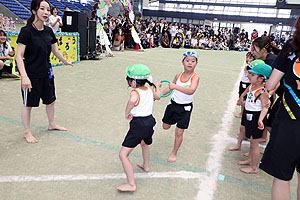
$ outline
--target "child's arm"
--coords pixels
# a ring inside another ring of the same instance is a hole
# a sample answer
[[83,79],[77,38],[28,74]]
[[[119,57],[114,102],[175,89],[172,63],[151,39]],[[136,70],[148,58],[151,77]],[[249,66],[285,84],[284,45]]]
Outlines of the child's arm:
[[130,112],[134,107],[134,106],[138,100],[138,96],[137,92],[133,90],[132,92],[131,90],[130,99],[128,101],[125,111],[125,118],[128,120],[132,120],[133,116]]
[[241,95],[238,100],[237,102],[237,106],[238,104],[239,106],[243,104],[244,99],[244,95],[245,97],[249,91],[250,85],[249,85]]
[[174,89],[179,91],[188,95],[193,95],[196,90],[199,84],[199,80],[200,78],[198,74],[195,74],[191,81],[191,87],[187,88],[187,87],[180,86],[173,82],[169,84],[169,88],[172,89]]
[[[164,89],[161,94],[164,95],[168,94],[171,90],[170,87],[168,87]],[[179,75],[178,73],[174,78],[172,82],[172,83],[176,84],[177,79]]]
[[267,102],[265,101],[269,101],[269,99],[263,98],[261,98],[262,104],[262,109],[259,117],[258,124],[258,128],[261,130],[265,129],[264,128],[264,126],[263,121],[268,112],[268,108],[264,106]]
[[161,96],[160,85],[162,84],[159,82],[155,84],[156,88],[154,92],[153,90],[154,100],[160,100]]

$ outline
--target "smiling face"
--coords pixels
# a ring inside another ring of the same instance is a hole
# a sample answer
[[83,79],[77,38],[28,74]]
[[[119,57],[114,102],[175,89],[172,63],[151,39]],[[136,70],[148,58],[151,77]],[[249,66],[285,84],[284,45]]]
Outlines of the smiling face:
[[0,44],[3,44],[6,40],[7,39],[5,33],[1,31],[0,34]]
[[32,10],[32,11],[35,16],[35,21],[39,21],[39,20],[43,22],[47,21],[49,17],[50,13],[50,6],[46,1],[42,1],[39,6],[37,10]]
[[56,16],[57,16],[58,12],[57,8],[54,8],[53,11],[53,15]]
[[198,62],[197,63],[197,58],[193,56],[187,56],[182,62],[184,66],[184,70],[186,71],[193,72]]

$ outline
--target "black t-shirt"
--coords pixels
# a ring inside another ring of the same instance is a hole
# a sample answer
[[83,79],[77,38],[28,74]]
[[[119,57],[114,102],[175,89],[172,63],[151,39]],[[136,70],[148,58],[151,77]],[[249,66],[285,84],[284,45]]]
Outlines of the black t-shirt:
[[28,26],[22,27],[17,40],[17,43],[20,43],[26,45],[26,48],[24,54],[24,62],[26,71],[29,78],[42,78],[47,76],[50,68],[51,68],[50,57],[51,49],[51,45],[56,43],[57,40],[51,28],[47,26],[44,26],[44,30],[40,31],[36,30],[30,23]]
[[266,56],[265,63],[269,65],[273,68],[275,67],[272,66],[274,61],[276,60],[277,56],[272,53],[270,53]]
[[[287,107],[288,106],[295,117],[297,121],[300,121],[300,61],[298,57],[294,54],[288,58],[285,57],[284,54],[288,50],[290,46],[290,42],[287,42],[284,46],[277,58],[273,64],[274,68],[281,71],[281,72],[285,73],[283,80],[286,84],[283,88],[284,88],[284,96]],[[284,104],[282,98],[281,102],[277,115],[278,118],[281,118],[292,119]]]

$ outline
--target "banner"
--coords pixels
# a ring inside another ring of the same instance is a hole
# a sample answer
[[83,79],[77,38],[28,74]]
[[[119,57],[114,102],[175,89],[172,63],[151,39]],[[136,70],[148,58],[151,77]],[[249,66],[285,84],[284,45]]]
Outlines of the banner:
[[[80,61],[79,50],[79,43],[80,45],[79,37],[79,33],[75,32],[57,32],[59,33],[55,33],[57,40],[56,46],[59,51],[61,54],[67,61],[76,63]],[[13,46],[16,52],[17,49],[17,43],[16,43],[19,32],[6,32],[7,36],[7,40],[10,44],[12,48]],[[51,51],[50,57],[50,61],[52,65],[52,66],[56,66],[63,65],[63,64]]]

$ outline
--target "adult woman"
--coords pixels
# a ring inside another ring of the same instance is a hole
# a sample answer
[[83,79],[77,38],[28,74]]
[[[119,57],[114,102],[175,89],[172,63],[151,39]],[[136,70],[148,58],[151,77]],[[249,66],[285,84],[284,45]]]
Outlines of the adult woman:
[[266,85],[266,90],[273,90],[283,77],[284,91],[275,120],[274,121],[269,143],[268,144],[261,162],[260,168],[274,177],[272,189],[272,200],[286,199],[290,199],[290,181],[293,176],[295,168],[297,169],[298,181],[298,191],[297,189],[298,200],[300,197],[300,158],[300,139],[299,135],[300,125],[300,64],[299,60],[300,56],[300,16],[297,20],[295,25],[296,29],[293,40],[287,42],[273,64],[274,69],[272,74]]
[[51,10],[51,16],[49,18],[49,25],[52,29],[54,33],[57,32],[61,31],[60,30],[60,26],[61,27],[63,26],[61,17],[58,14],[58,9],[55,7],[54,6]]
[[32,0],[31,5],[32,16],[28,20],[26,26],[22,28],[17,40],[18,45],[17,48],[17,60],[18,66],[22,79],[22,94],[24,106],[22,108],[21,117],[25,130],[24,137],[28,143],[35,143],[39,141],[32,135],[30,128],[30,118],[32,107],[38,107],[39,105],[40,97],[43,101],[43,104],[46,104],[46,111],[49,123],[48,130],[57,130],[66,131],[66,128],[59,126],[54,123],[54,103],[56,99],[54,81],[50,60],[50,54],[52,50],[54,55],[66,65],[72,65],[70,62],[66,61],[56,48],[55,44],[57,40],[51,28],[44,26],[44,22],[47,21],[50,13],[50,3],[46,0]]
[[2,30],[0,30],[0,77],[1,79],[2,72],[6,72],[6,74],[10,77],[16,77],[16,76],[12,74],[12,69],[13,67],[11,61],[13,60],[14,52],[10,45],[6,40],[6,33]]

